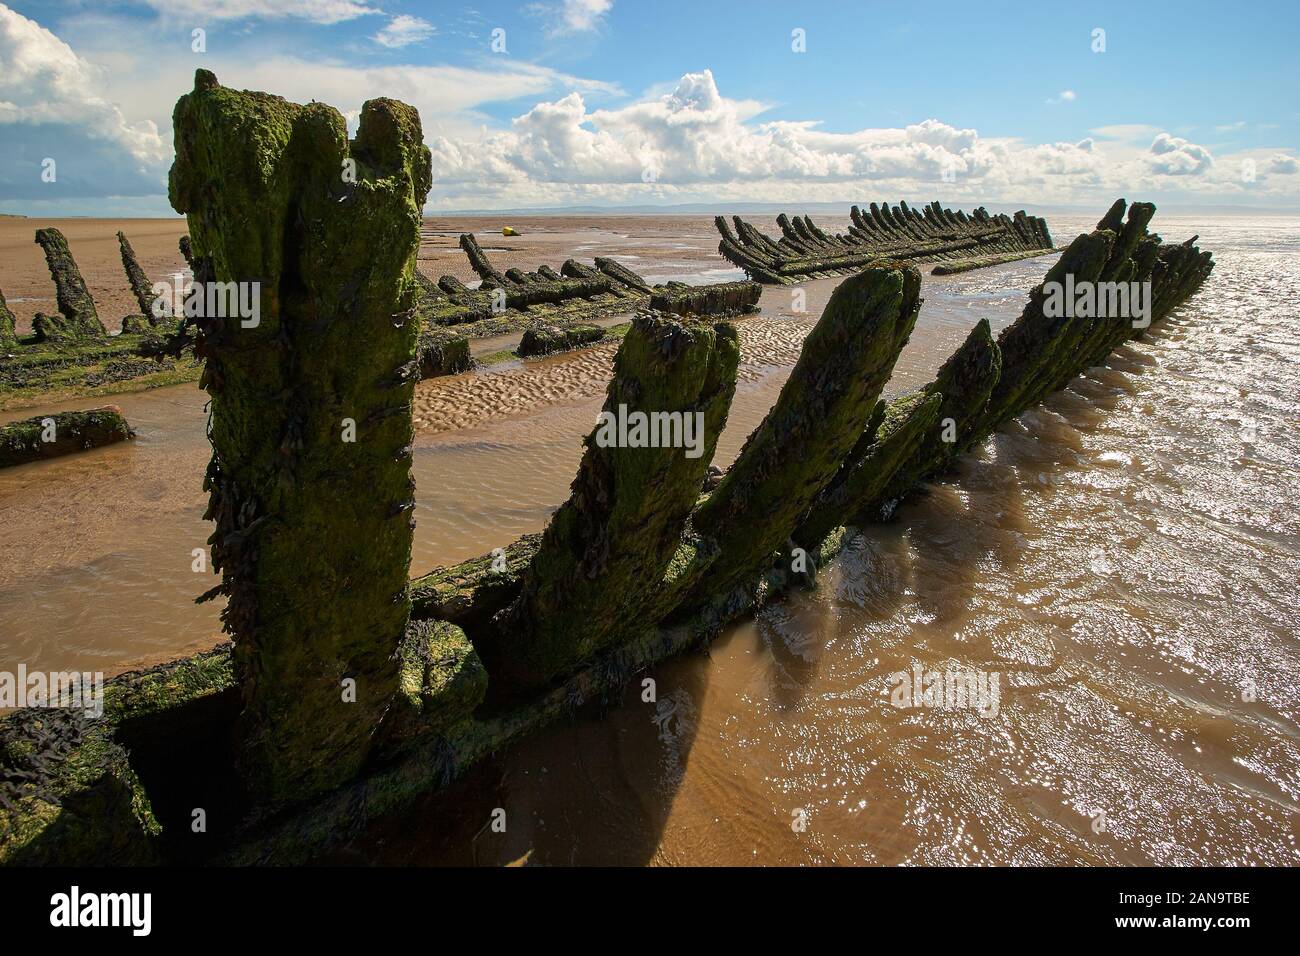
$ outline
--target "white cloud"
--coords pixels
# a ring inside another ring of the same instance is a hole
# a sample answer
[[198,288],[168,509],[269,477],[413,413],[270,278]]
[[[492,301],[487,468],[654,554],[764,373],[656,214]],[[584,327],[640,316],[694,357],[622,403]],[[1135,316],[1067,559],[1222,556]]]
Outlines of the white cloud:
[[1152,141],[1149,151],[1151,156],[1148,160],[1151,169],[1157,173],[1176,176],[1193,176],[1202,174],[1212,166],[1213,158],[1209,150],[1204,147],[1182,138],[1161,132]]
[[613,6],[612,0],[564,0],[563,7],[563,19],[566,26],[572,31],[583,31],[595,29],[599,24],[604,16]]
[[[0,4],[0,128],[5,129],[6,161],[0,173],[1,192],[11,195],[49,196],[85,186],[98,178],[100,191],[108,188],[136,193],[155,185],[171,152],[153,121],[129,123],[119,106],[104,94],[108,76],[41,25]],[[39,177],[39,164],[47,157],[56,160],[57,181],[45,184]]]
[[1076,101],[1076,95],[1074,91],[1070,90],[1062,90],[1056,97],[1046,100],[1047,105],[1054,105],[1060,103],[1068,103]]
[[421,18],[403,14],[396,16],[375,35],[370,38],[375,42],[389,48],[401,48],[427,39],[435,34],[436,28],[429,22]]
[[[590,109],[579,91],[541,102],[516,117],[508,130],[483,130],[471,137],[429,136],[436,179],[429,206],[436,208],[549,205],[751,201],[803,202],[909,198],[975,202],[1106,202],[1121,194],[1156,198],[1176,193],[1236,200],[1264,189],[1264,178],[1247,185],[1228,167],[1217,168],[1208,149],[1155,127],[1134,124],[1099,128],[1078,141],[1032,144],[1016,138],[988,138],[932,117],[903,127],[828,133],[812,121],[762,121],[766,104],[723,96],[710,70],[687,74],[665,92],[619,108]],[[1280,171],[1294,161],[1290,153],[1271,152],[1256,159],[1261,169],[1269,169],[1274,154]]]
[[513,120],[511,130],[488,133],[472,145],[443,138],[431,139],[437,180],[447,184],[543,182],[606,187],[606,193],[633,192],[642,189],[648,176],[668,191],[705,184],[748,183],[760,191],[813,182],[829,183],[916,181],[939,184],[947,170],[966,181],[1028,159],[1044,170],[1090,175],[1096,165],[1091,142],[1017,149],[1007,143],[981,140],[975,130],[958,128],[933,119],[896,129],[867,129],[846,133],[825,132],[812,122],[753,122],[766,108],[759,102],[727,99],[719,91],[711,70],[684,75],[670,93],[617,109],[588,111],[580,93],[574,92],[554,102],[542,102]]
[[381,14],[382,10],[359,0],[222,0],[215,2],[208,0],[142,0],[161,15],[174,19],[190,19],[197,23],[211,21],[255,18],[271,20],[278,19],[298,19],[326,25],[353,20],[360,17]]
[[605,16],[613,6],[613,0],[560,0],[560,2],[541,2],[530,4],[526,9],[530,12],[547,20],[546,32],[553,36],[594,31],[603,24]]
[[1270,158],[1268,168],[1269,173],[1286,174],[1292,174],[1300,171],[1300,164],[1295,157],[1282,154],[1277,154]]

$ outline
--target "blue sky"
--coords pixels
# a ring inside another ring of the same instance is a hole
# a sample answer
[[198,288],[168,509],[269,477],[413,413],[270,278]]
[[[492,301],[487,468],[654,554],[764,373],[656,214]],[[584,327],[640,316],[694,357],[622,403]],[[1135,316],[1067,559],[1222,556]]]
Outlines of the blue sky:
[[[436,169],[428,210],[737,202],[846,202],[870,199],[1097,206],[1122,193],[1174,205],[1300,206],[1300,64],[1296,4],[991,4],[703,3],[558,0],[463,5],[361,0],[147,0],[131,3],[23,2],[0,3],[0,135],[8,161],[0,165],[0,211],[34,214],[165,215],[165,175],[171,159],[170,110],[199,65],[214,70],[224,84],[329,102],[351,117],[370,96],[391,95],[419,106]],[[204,30],[204,50],[192,50],[194,29]],[[40,175],[53,158],[57,176]]]

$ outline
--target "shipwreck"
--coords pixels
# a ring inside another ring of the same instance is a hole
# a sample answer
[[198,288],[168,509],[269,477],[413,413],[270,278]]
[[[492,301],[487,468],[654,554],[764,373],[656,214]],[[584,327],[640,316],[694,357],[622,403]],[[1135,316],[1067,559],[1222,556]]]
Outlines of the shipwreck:
[[[176,108],[171,200],[189,219],[196,269],[224,281],[260,281],[270,291],[260,326],[251,330],[200,318],[190,322],[211,400],[210,543],[231,644],[107,682],[101,718],[66,709],[27,708],[0,721],[0,861],[7,863],[288,862],[311,859],[340,836],[450,780],[472,763],[666,657],[706,645],[724,625],[795,586],[816,586],[800,552],[816,566],[832,559],[855,527],[880,519],[919,483],[944,475],[953,459],[1145,330],[1124,319],[1048,315],[1044,286],[1061,280],[1150,282],[1156,323],[1201,287],[1214,264],[1193,242],[1168,245],[1147,230],[1155,207],[1118,200],[1093,231],[1071,241],[1015,321],[995,338],[983,320],[926,387],[888,402],[880,398],[922,305],[922,275],[912,263],[874,259],[836,287],[776,402],[720,481],[708,468],[735,393],[739,346],[732,324],[648,307],[637,315],[618,349],[604,410],[698,414],[705,426],[703,454],[690,458],[677,448],[613,446],[589,436],[571,494],[544,529],[492,554],[409,579],[413,535],[412,394],[418,371],[421,288],[415,266],[422,204],[430,187],[430,158],[415,109],[387,98],[366,102],[354,140],[336,109],[225,89],[201,70]],[[356,443],[339,442],[338,422],[348,416],[360,424]],[[338,180],[345,158],[356,159],[356,182]],[[203,809],[207,826],[195,833],[195,809]]]
[[[516,355],[529,358],[618,339],[625,330],[595,323],[630,315],[645,307],[678,314],[742,315],[756,310],[761,291],[759,283],[742,281],[693,286],[675,281],[655,285],[614,259],[596,256],[593,266],[569,258],[558,271],[544,265],[532,273],[517,269],[496,270],[472,234],[463,234],[459,244],[481,281],[474,289],[449,274],[434,283],[417,270],[418,372],[423,379],[473,369],[472,340],[522,333]],[[117,233],[123,266],[139,311],[122,317],[118,334],[112,334],[104,324],[63,234],[56,228],[36,231],[56,287],[57,315],[36,314],[31,335],[17,336],[15,319],[0,292],[0,408],[13,401],[31,405],[45,398],[102,394],[194,381],[201,374],[187,339],[174,337],[182,311],[200,311],[187,304],[203,284],[213,281],[195,269],[193,242],[185,235],[178,245],[194,281],[186,291],[184,277],[175,277],[178,289],[166,298],[168,309],[156,308],[159,298],[125,234]]]
[[783,213],[776,218],[782,234],[774,240],[738,216],[733,216],[734,232],[724,216],[714,218],[720,235],[719,254],[746,272],[750,278],[764,284],[792,284],[808,279],[847,275],[880,258],[921,263],[935,262],[934,274],[959,272],[1055,252],[1045,220],[1018,212],[1011,218],[1003,214],[990,215],[982,206],[971,214],[945,209],[936,200],[919,211],[902,202],[893,207],[871,203],[866,212],[854,205],[850,212],[852,223],[845,234],[827,234],[806,215],[790,217]]
[[518,354],[523,357],[547,354],[592,344],[616,336],[595,322],[649,308],[680,314],[741,315],[756,310],[762,287],[756,282],[731,282],[694,286],[679,282],[652,285],[635,272],[612,258],[596,257],[592,266],[568,258],[558,272],[545,264],[533,273],[514,268],[502,272],[495,268],[472,234],[462,234],[458,242],[481,281],[473,290],[453,276],[443,276],[435,284],[416,271],[422,295],[416,309],[423,322],[419,348],[421,373],[426,377],[463,371],[472,367],[469,340],[523,332]]
[[123,316],[118,334],[111,334],[101,317],[62,232],[55,228],[36,229],[35,240],[42,249],[55,287],[57,312],[53,314],[36,313],[30,336],[18,336],[14,317],[0,292],[0,408],[15,401],[30,405],[44,398],[82,394],[93,395],[122,390],[122,382],[141,388],[191,381],[199,374],[193,359],[159,355],[159,347],[175,329],[175,319],[154,309],[153,289],[125,234],[117,234],[124,271],[140,312]]

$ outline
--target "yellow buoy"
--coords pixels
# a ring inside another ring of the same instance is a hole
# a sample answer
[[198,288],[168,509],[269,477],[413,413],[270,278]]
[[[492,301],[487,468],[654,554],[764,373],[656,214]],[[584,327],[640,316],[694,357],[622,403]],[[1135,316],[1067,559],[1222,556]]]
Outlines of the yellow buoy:
[[508,226],[504,226],[502,230],[502,235],[508,237],[521,235],[516,230]]

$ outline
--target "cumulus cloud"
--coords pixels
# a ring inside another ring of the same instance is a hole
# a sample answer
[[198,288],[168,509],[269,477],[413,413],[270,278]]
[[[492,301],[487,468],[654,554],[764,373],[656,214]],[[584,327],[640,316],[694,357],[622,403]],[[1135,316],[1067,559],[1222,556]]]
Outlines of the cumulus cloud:
[[685,74],[670,93],[620,108],[589,111],[581,94],[576,91],[554,102],[542,102],[513,120],[510,130],[488,134],[474,149],[442,139],[431,142],[441,180],[461,183],[482,178],[578,183],[626,184],[653,181],[676,184],[785,179],[835,181],[917,176],[936,180],[949,167],[971,175],[987,167],[990,158],[974,130],[958,129],[932,119],[900,129],[831,133],[818,130],[815,123],[787,122],[752,123],[765,104],[722,97],[711,70]]
[[1206,172],[1213,165],[1213,157],[1208,149],[1185,139],[1162,132],[1155,137],[1149,149],[1151,155],[1148,159],[1148,164],[1153,172],[1174,176],[1196,176]]
[[327,25],[343,22],[366,16],[381,14],[382,10],[360,0],[224,0],[214,3],[209,0],[142,0],[145,4],[163,15],[174,18],[188,18],[198,22],[252,18],[269,19],[296,19]]
[[[50,198],[56,195],[84,195],[112,191],[125,196],[157,191],[171,151],[153,122],[129,123],[120,108],[103,94],[106,76],[43,26],[0,4],[0,124],[6,144],[6,162],[0,168],[0,192],[10,196]],[[55,159],[56,181],[41,181],[41,165],[46,158]]]
[[1277,154],[1270,158],[1267,169],[1269,173],[1286,174],[1293,174],[1300,170],[1300,164],[1295,157],[1289,156],[1282,154]]
[[383,46],[396,49],[420,42],[434,35],[437,29],[429,22],[421,18],[403,14],[396,16],[375,35],[371,37],[373,41]]
[[1060,103],[1069,103],[1075,101],[1076,95],[1074,91],[1070,90],[1062,90],[1056,97],[1050,98],[1045,102],[1049,105],[1054,105]]
[[[684,74],[668,91],[618,108],[591,109],[581,91],[538,103],[517,116],[506,130],[483,130],[476,136],[430,136],[435,172],[432,207],[752,201],[843,201],[847,198],[943,197],[947,201],[1102,202],[1136,190],[1154,199],[1173,192],[1236,199],[1264,185],[1264,176],[1249,184],[1216,161],[1207,148],[1154,127],[1134,124],[1099,128],[1075,142],[1027,143],[1017,138],[991,138],[933,117],[901,127],[828,132],[815,121],[763,120],[767,104],[724,96],[711,70]],[[1288,151],[1275,153],[1279,171],[1295,162]],[[1262,169],[1273,167],[1267,155],[1257,160]]]
[[1014,140],[985,140],[973,129],[956,127],[933,118],[902,127],[827,133],[814,122],[760,121],[766,104],[723,97],[711,70],[685,74],[669,93],[616,109],[588,110],[580,92],[538,104],[513,120],[510,130],[488,133],[472,144],[441,136],[431,140],[436,181],[451,194],[486,182],[505,189],[544,184],[547,195],[614,201],[646,201],[646,183],[653,183],[659,197],[687,197],[708,189],[715,194],[746,192],[752,199],[855,193],[875,182],[883,193],[918,187],[951,195],[975,182],[1011,190],[1056,180],[1084,186],[1098,183],[1104,163],[1092,140],[1028,146]]

